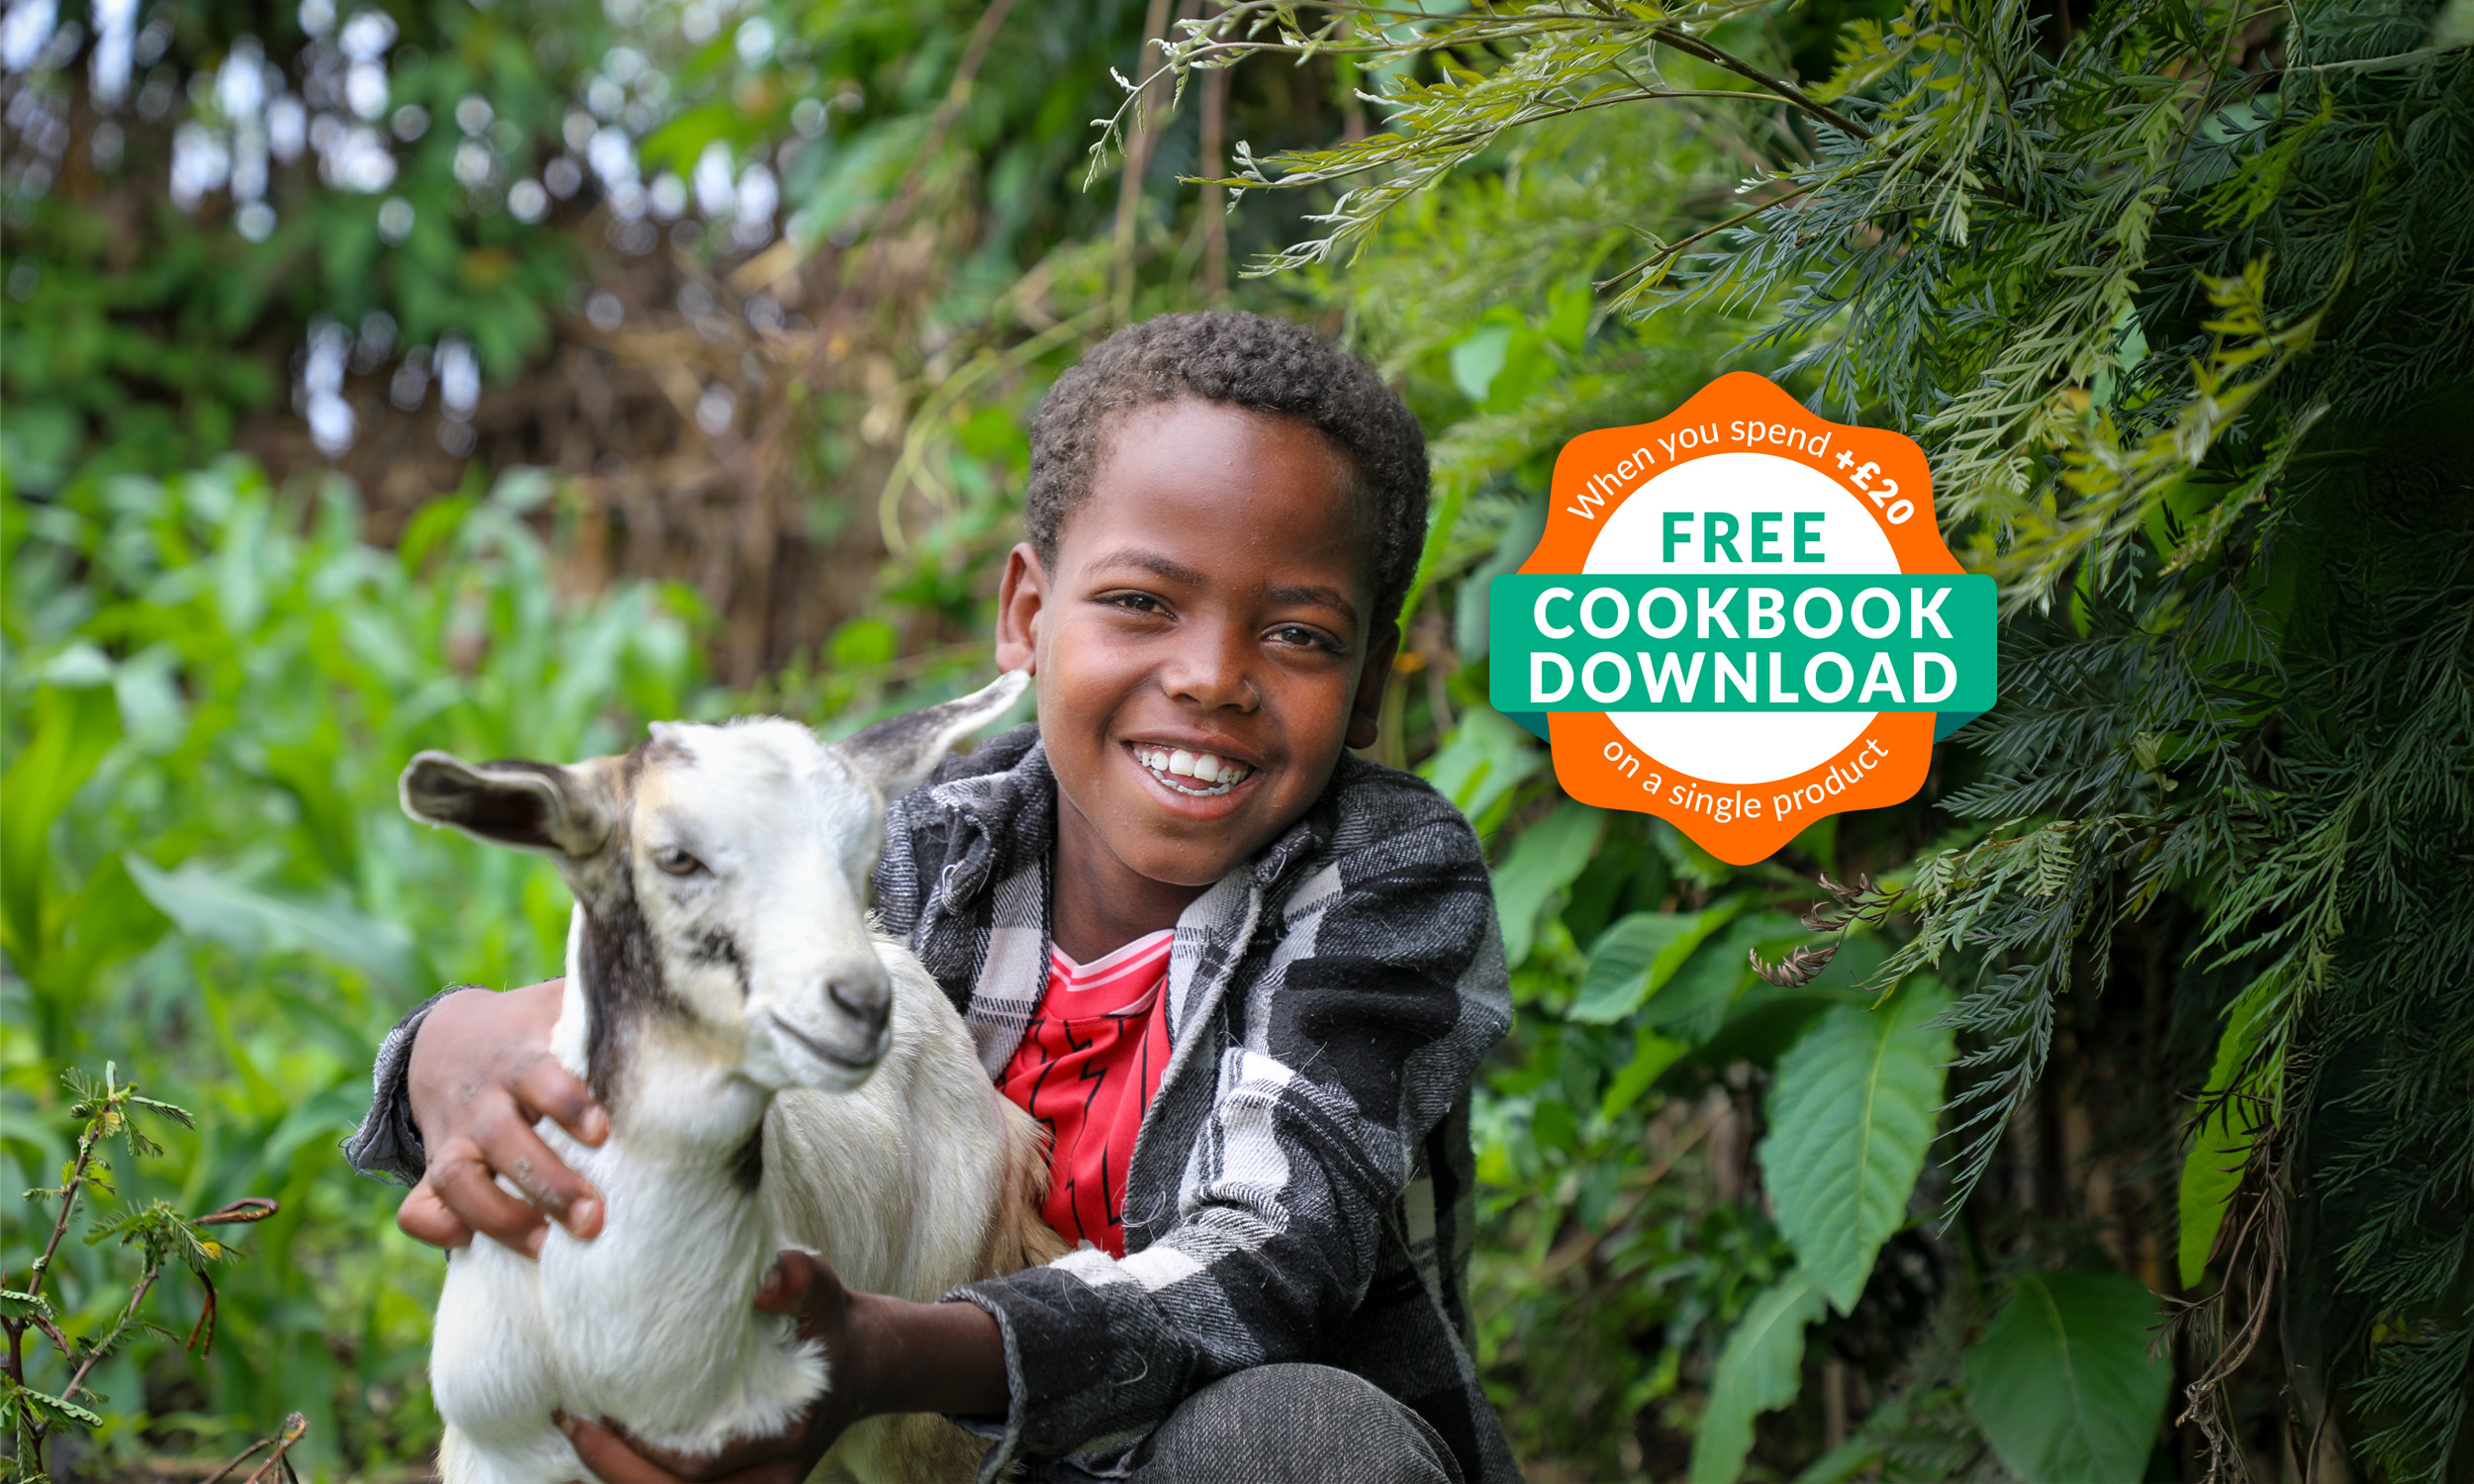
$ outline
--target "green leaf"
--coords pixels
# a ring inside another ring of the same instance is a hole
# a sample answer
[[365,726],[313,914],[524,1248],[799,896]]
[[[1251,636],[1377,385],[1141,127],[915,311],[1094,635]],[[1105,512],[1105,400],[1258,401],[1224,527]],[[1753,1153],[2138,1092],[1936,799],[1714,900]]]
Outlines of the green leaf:
[[[5,903],[6,946],[22,967],[42,960],[46,946],[43,940],[43,894],[57,869],[48,858],[51,824],[121,736],[121,710],[109,682],[112,669],[97,651],[82,645],[49,666],[53,682],[39,690],[34,700],[31,736],[0,781],[0,793],[8,802],[0,814],[0,903]],[[91,675],[61,663],[84,653],[94,656]]]
[[357,970],[387,989],[406,993],[430,981],[410,936],[402,927],[335,905],[301,901],[268,893],[193,862],[167,873],[130,852],[123,861],[143,896],[192,937],[223,943],[245,954],[306,950]]
[[1569,1018],[1581,1023],[1607,1024],[1630,1015],[1651,991],[1650,974],[1655,963],[1693,930],[1700,914],[1641,912],[1628,915],[1608,927],[1591,947]]
[[1759,982],[1751,966],[1751,954],[1758,950],[1773,958],[1810,935],[1794,918],[1770,910],[1738,917],[1693,950],[1656,989],[1643,1014],[1647,1022],[1697,1046],[1719,1033],[1743,997]]
[[0,1316],[19,1320],[38,1315],[48,1320],[54,1317],[54,1312],[48,1298],[38,1293],[0,1289]]
[[1483,405],[1494,381],[1505,367],[1515,329],[1512,325],[1496,323],[1479,325],[1454,347],[1450,359],[1454,383],[1473,403]]
[[1437,753],[1417,770],[1481,830],[1487,827],[1489,812],[1521,783],[1548,765],[1549,755],[1527,731],[1489,707],[1479,706],[1465,713]]
[[5,1384],[9,1396],[27,1409],[55,1421],[73,1422],[91,1428],[101,1428],[104,1419],[90,1410],[1,1375],[0,1384]]
[[1602,1097],[1599,1113],[1602,1119],[1611,1120],[1633,1106],[1666,1069],[1690,1050],[1688,1044],[1665,1037],[1651,1029],[1643,1028],[1636,1033],[1633,1058],[1610,1081]]
[[2011,1301],[1964,1356],[1964,1376],[1977,1422],[2005,1464],[2032,1484],[2127,1484],[2141,1477],[2173,1377],[2170,1365],[2151,1361],[2146,1351],[2150,1330],[2161,1320],[2154,1297],[2134,1279],[2119,1273],[2029,1273],[2017,1282]]
[[1591,946],[1569,1019],[1602,1025],[1624,1019],[1672,978],[1706,938],[1749,906],[1749,898],[1730,897],[1695,913],[1635,912],[1610,925]]
[[1523,832],[1508,859],[1492,876],[1507,968],[1518,968],[1530,954],[1540,916],[1551,901],[1586,868],[1602,835],[1606,816],[1603,811],[1568,800],[1552,814]]
[[2235,1085],[2244,1070],[2257,1030],[2260,1007],[2267,1002],[2265,979],[2244,992],[2232,1007],[2201,1104],[2202,1114],[2181,1171],[2178,1194],[2178,1267],[2185,1288],[2199,1285],[2257,1134],[2245,1103],[2250,1084]]
[[1769,1133],[1759,1150],[1780,1230],[1797,1253],[1798,1262],[1841,1314],[1849,1313],[1861,1293],[1883,1241],[1900,1228],[1934,1132],[1953,1042],[1949,1028],[1929,1024],[1950,1002],[1939,982],[1918,977],[1878,1010],[1842,1005],[1828,1011],[1780,1058],[1768,1099]]
[[1792,1401],[1799,1389],[1805,1326],[1825,1313],[1825,1296],[1800,1269],[1791,1269],[1774,1285],[1755,1298],[1722,1349],[1713,1376],[1709,1399],[1693,1448],[1688,1473],[1689,1484],[1729,1484],[1741,1476],[1758,1415]]

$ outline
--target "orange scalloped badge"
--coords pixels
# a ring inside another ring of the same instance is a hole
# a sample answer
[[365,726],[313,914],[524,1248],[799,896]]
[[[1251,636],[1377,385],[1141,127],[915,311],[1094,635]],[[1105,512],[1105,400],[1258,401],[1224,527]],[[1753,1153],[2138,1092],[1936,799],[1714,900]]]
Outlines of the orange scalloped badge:
[[[1849,587],[1868,577],[1890,598],[1891,643],[1903,641],[1899,576],[1959,574],[1972,641],[1983,650],[1969,694],[1990,690],[1991,580],[1967,577],[1939,532],[1924,452],[1900,433],[1821,420],[1764,377],[1741,371],[1720,377],[1664,419],[1583,433],[1565,445],[1555,467],[1547,527],[1519,574],[1620,578],[1643,573],[1671,584],[1672,608],[1657,608],[1630,587],[1575,591],[1532,603],[1545,632],[1572,634],[1578,603],[1613,591],[1617,603],[1598,603],[1589,616],[1624,623],[1625,599],[1636,596],[1644,628],[1670,611],[1677,626],[1724,595],[1760,583],[1772,616],[1798,580]],[[1761,861],[1825,816],[1903,802],[1919,791],[1931,763],[1936,709],[1827,710],[1793,692],[1799,659],[1726,649],[1736,608],[1724,599],[1716,631],[1703,611],[1700,630],[1723,659],[1766,660],[1771,696],[1801,704],[1716,711],[1546,709],[1556,775],[1569,795],[1590,805],[1647,812],[1671,821],[1716,857],[1737,865]],[[1525,604],[1539,585],[1497,579],[1494,628],[1528,621],[1529,606],[1507,613],[1502,597]],[[1814,614],[1803,649],[1840,640],[1811,637],[1837,602],[1794,608],[1797,623]],[[1616,668],[1593,671],[1590,680],[1629,683],[1630,648],[1609,649]],[[1522,682],[1498,668],[1496,704],[1505,709],[1504,689]],[[1905,687],[1869,685],[1863,695],[1907,697]],[[1913,625],[1929,644],[1928,611]],[[1654,656],[1640,653],[1644,682]],[[1850,680],[1865,663],[1856,649]],[[1927,694],[1921,668],[1913,694]]]

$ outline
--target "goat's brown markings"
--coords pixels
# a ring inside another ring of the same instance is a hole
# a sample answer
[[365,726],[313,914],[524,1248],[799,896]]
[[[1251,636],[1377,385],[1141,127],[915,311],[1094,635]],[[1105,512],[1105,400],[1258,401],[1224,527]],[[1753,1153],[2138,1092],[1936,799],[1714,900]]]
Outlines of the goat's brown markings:
[[683,1009],[667,990],[658,954],[637,899],[631,860],[632,811],[639,761],[634,751],[627,755],[608,841],[601,859],[610,864],[597,890],[578,890],[585,916],[579,958],[588,1016],[586,1043],[587,1082],[597,1099],[614,1108],[626,1032],[638,1021],[659,1014],[677,1015]]
[[733,934],[723,928],[708,928],[696,937],[689,946],[689,961],[698,966],[726,965],[731,969],[743,1002],[752,997],[752,984],[743,954]]

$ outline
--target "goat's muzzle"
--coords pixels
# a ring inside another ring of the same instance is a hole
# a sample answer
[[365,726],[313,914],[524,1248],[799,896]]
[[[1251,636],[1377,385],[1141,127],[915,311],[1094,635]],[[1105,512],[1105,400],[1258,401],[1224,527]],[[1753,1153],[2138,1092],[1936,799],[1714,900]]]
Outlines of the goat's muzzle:
[[842,975],[828,980],[826,990],[830,1002],[854,1019],[871,1039],[881,1041],[890,1012],[891,1000],[891,984],[881,976]]

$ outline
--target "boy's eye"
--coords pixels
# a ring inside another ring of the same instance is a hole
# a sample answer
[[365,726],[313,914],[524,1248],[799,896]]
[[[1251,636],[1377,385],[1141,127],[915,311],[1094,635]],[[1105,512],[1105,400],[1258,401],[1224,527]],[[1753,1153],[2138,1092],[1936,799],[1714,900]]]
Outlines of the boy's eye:
[[1276,643],[1321,649],[1333,653],[1340,653],[1341,645],[1330,636],[1310,627],[1292,624],[1277,626],[1270,635]]
[[1164,611],[1166,607],[1159,599],[1143,593],[1123,593],[1104,596],[1100,601],[1105,604],[1120,606],[1130,611],[1149,613]]

